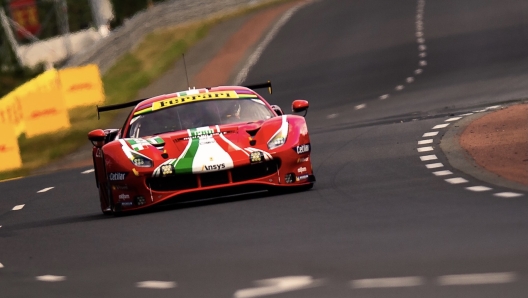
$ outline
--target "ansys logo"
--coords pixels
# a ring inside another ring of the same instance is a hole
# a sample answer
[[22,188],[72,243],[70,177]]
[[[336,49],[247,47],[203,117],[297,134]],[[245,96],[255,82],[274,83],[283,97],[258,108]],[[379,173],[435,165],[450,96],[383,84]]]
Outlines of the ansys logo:
[[203,165],[202,170],[210,171],[221,170],[226,168],[225,163],[220,163],[222,164],[205,165]]

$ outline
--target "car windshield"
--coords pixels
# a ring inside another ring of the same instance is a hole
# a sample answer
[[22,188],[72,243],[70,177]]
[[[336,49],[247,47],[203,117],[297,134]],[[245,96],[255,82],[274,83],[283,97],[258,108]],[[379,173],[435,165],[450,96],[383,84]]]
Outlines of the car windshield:
[[242,122],[251,122],[265,120],[275,116],[273,113],[261,99],[214,99],[177,105],[137,116],[132,118],[130,122],[127,137],[144,137],[172,131],[184,130],[193,128]]

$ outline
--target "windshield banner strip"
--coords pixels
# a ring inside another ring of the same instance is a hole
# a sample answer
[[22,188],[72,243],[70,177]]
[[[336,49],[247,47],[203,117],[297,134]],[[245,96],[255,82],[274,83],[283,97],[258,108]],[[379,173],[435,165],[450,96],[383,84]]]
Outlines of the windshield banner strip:
[[152,105],[152,111],[154,111],[165,108],[181,104],[206,100],[223,99],[235,99],[240,97],[235,91],[223,91],[221,92],[213,92],[184,96],[170,98],[155,102]]

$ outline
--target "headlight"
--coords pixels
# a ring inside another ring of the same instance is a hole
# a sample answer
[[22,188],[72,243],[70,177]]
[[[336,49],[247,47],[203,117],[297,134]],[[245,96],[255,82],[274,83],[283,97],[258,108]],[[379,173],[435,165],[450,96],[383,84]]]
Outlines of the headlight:
[[282,116],[283,121],[281,126],[279,129],[268,142],[267,145],[270,150],[281,146],[286,143],[289,127],[286,116]]
[[131,160],[134,165],[138,167],[151,167],[154,165],[153,164],[152,160],[145,156],[134,151],[132,151],[130,152],[132,156]]

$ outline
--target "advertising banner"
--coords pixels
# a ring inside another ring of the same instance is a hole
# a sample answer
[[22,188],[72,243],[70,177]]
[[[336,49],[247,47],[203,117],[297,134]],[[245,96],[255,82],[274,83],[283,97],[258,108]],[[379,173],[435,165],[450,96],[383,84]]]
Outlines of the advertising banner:
[[[12,0],[8,2],[11,14],[12,19],[16,22],[23,28],[31,34],[35,35],[39,32],[41,27],[38,16],[38,12],[36,2],[35,0]],[[20,39],[25,36],[22,30],[17,30],[17,34]]]
[[3,123],[0,123],[0,172],[3,171],[11,170],[20,168],[22,166],[22,162],[17,138],[12,125]]
[[26,137],[29,138],[43,134],[56,132],[60,130],[70,128],[69,116],[60,89],[58,73],[56,70],[49,70],[27,83],[22,88],[16,89],[15,94],[19,92],[23,93],[20,97],[24,120]]
[[12,126],[14,130],[15,135],[18,136],[24,131],[24,126],[22,109],[20,100],[16,97],[14,93],[10,93],[0,100],[0,124],[7,124]]
[[94,106],[103,103],[105,99],[103,84],[101,80],[99,69],[97,65],[93,64],[85,66],[72,68],[68,68],[59,70],[60,83],[62,92],[67,109],[83,106]]

